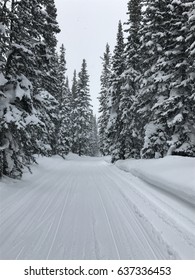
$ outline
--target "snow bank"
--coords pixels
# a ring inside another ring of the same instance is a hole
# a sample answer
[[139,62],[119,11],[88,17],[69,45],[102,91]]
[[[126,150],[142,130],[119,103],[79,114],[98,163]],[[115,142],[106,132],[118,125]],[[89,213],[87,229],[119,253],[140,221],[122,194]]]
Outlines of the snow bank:
[[105,156],[103,157],[104,161],[106,161],[107,163],[111,163],[112,157],[110,156]]
[[69,154],[65,156],[66,160],[73,160],[78,159],[81,157],[77,154],[73,153],[70,152]]
[[150,184],[157,187],[169,192],[195,206],[195,158],[182,157],[178,156],[169,156],[160,159],[142,160],[137,160],[133,159],[125,160],[120,160],[116,162],[116,166],[121,169],[125,171],[129,172]]

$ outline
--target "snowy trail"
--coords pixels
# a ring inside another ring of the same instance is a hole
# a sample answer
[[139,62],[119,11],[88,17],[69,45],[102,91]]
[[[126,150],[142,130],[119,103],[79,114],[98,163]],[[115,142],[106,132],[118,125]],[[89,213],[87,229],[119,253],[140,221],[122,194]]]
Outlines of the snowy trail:
[[26,173],[22,181],[5,184],[0,184],[0,259],[195,259],[195,231],[194,210],[193,206],[168,193],[152,186],[106,162],[100,158],[84,158],[65,161],[58,157],[39,159],[40,165],[35,167],[32,175]]

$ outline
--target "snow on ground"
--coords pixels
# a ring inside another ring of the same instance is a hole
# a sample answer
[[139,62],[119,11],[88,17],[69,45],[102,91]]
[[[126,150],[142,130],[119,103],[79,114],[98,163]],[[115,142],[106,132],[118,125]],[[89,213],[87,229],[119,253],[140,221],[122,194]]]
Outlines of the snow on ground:
[[[140,179],[132,174],[119,169],[102,158],[79,157],[71,153],[65,160],[57,156],[51,158],[37,157],[39,164],[32,167],[33,174],[25,173],[21,181],[12,180],[4,178],[0,185],[0,259],[195,259],[195,235],[194,208],[191,202],[181,199],[173,194]],[[169,168],[174,170],[174,166],[170,163]]]
[[149,183],[155,186],[163,189],[185,200],[195,206],[195,158],[182,157],[178,156],[169,156],[156,160],[157,159],[145,160],[137,160],[131,159],[123,161],[121,160],[116,162],[116,166],[125,171],[130,172],[136,176]]

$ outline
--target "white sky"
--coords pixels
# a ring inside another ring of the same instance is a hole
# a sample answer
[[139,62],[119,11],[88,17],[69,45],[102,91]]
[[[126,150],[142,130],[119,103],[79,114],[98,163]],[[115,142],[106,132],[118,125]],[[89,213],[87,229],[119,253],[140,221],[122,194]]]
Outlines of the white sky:
[[59,45],[64,44],[66,49],[67,68],[68,68],[67,74],[71,82],[72,80],[73,72],[75,68],[78,74],[81,68],[82,59],[85,58],[88,66],[88,73],[90,76],[90,92],[92,99],[92,103],[95,115],[98,115],[98,106],[99,106],[97,98],[100,90],[100,77],[102,68],[100,56],[102,56],[105,50],[106,43],[108,42],[112,51],[116,43],[116,37],[119,20],[126,22],[128,17],[126,14],[128,0],[55,0],[58,13],[58,21],[61,29],[61,33],[58,36]]

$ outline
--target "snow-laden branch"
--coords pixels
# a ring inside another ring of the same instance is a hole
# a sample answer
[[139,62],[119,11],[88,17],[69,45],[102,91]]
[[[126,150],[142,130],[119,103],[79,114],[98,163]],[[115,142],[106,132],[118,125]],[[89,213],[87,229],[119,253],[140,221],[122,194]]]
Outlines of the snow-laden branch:
[[176,149],[176,145],[171,145],[169,148],[168,153],[167,151],[167,156],[169,156],[173,154],[173,153]]
[[3,141],[3,145],[1,146],[0,147],[0,151],[2,151],[8,148],[9,146],[9,141],[10,140],[6,139]]

